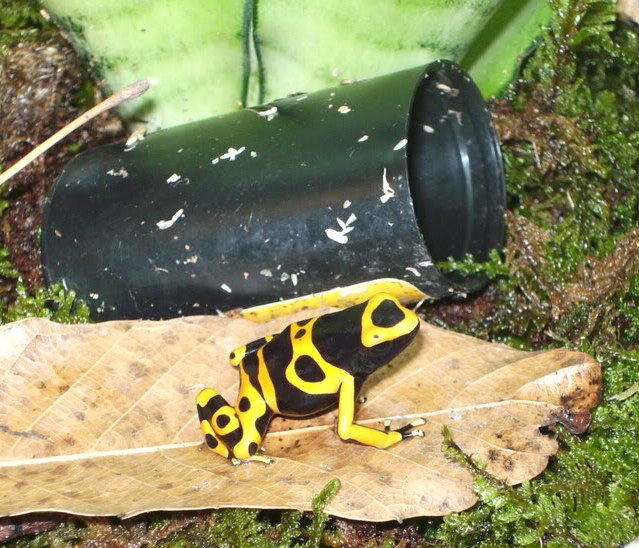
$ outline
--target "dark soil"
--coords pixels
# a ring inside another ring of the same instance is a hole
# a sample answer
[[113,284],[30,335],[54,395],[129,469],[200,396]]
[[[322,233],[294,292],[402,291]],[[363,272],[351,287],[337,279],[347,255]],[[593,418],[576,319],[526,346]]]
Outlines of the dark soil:
[[[87,75],[79,68],[81,64],[73,50],[63,42],[51,41],[45,44],[20,43],[9,51],[0,62],[0,86],[2,100],[0,104],[0,166],[9,167],[36,146],[78,116],[98,99],[94,86],[87,82]],[[11,203],[0,219],[0,247],[8,247],[11,262],[22,277],[29,289],[41,286],[43,282],[39,245],[39,230],[44,202],[49,191],[62,167],[79,151],[120,138],[124,134],[122,125],[114,115],[107,114],[91,122],[61,143],[55,146],[8,182],[1,195]],[[0,290],[4,300],[10,299],[9,281],[5,281]]]

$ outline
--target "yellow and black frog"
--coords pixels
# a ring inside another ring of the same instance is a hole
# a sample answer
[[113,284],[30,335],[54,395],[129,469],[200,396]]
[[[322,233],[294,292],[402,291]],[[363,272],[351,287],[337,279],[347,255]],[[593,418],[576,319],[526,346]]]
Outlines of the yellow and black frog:
[[338,406],[337,432],[340,438],[379,448],[387,448],[406,438],[423,436],[423,432],[412,429],[425,423],[421,418],[393,431],[387,426],[384,431],[353,424],[356,396],[366,378],[379,368],[387,364],[409,345],[419,331],[419,319],[414,312],[402,306],[394,296],[379,294],[365,302],[340,311],[291,324],[278,334],[261,338],[235,350],[230,355],[231,365],[239,366],[240,382],[237,403],[233,407],[215,390],[205,387],[196,398],[199,419],[208,447],[236,464],[248,459],[271,463],[271,459],[257,454],[270,422],[275,415],[290,417],[306,417]]

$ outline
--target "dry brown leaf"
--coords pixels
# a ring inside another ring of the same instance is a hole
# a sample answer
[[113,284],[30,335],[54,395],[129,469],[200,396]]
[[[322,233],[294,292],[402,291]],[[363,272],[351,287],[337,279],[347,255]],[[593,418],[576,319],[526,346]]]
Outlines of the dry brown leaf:
[[636,0],[617,0],[617,10],[620,15],[625,18],[636,23],[639,23],[639,2]]
[[508,484],[520,483],[542,472],[557,448],[556,441],[540,432],[539,427],[560,421],[576,432],[585,430],[589,420],[588,412],[600,398],[601,377],[599,364],[585,354],[559,350],[529,354],[423,324],[415,343],[396,361],[374,374],[363,387],[367,399],[357,414],[357,422],[380,426],[387,417],[402,425],[410,417],[426,417],[425,437],[408,440],[386,451],[341,441],[333,431],[334,412],[308,420],[274,420],[264,448],[277,461],[268,468],[258,462],[235,467],[202,446],[193,398],[204,385],[213,386],[233,402],[237,387],[237,370],[227,364],[229,350],[259,336],[279,331],[291,318],[260,325],[239,318],[195,317],[159,322],[113,322],[91,325],[59,325],[40,318],[25,320],[0,327],[0,510],[4,515],[53,510],[87,515],[108,514],[132,515],[157,509],[188,509],[232,506],[310,509],[311,498],[331,479],[339,478],[343,486],[326,511],[342,517],[375,521],[400,519],[418,515],[443,515],[467,508],[476,502],[471,473],[442,455],[442,429],[446,425],[458,446],[475,460],[486,463],[488,472]]

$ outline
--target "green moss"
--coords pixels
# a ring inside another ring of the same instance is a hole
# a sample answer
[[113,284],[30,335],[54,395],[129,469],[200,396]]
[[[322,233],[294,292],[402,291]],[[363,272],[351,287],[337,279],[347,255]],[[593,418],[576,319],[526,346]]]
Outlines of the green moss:
[[313,518],[309,528],[309,539],[306,546],[311,547],[319,547],[322,535],[328,520],[328,515],[324,513],[324,509],[329,502],[336,496],[341,486],[340,480],[334,479],[329,482],[318,495],[313,500]]
[[497,124],[502,137],[508,184],[508,245],[502,258],[494,254],[484,266],[466,260],[452,266],[466,273],[484,271],[495,282],[489,299],[490,317],[471,317],[458,327],[470,333],[538,348],[564,346],[593,354],[603,366],[605,391],[602,404],[594,411],[590,433],[577,438],[560,428],[557,433],[561,449],[545,473],[520,487],[506,487],[477,472],[476,489],[481,502],[472,510],[447,517],[434,535],[435,541],[448,546],[619,546],[639,535],[639,420],[636,410],[638,393],[621,402],[610,398],[639,382],[639,177],[639,107],[636,96],[639,76],[639,44],[636,29],[614,22],[614,1],[556,0],[552,2],[556,14],[547,33],[508,94],[508,103],[498,104]]
[[85,323],[89,321],[89,310],[85,303],[76,297],[74,292],[65,290],[62,286],[56,284],[46,288],[37,288],[33,294],[27,290],[22,280],[18,278],[16,291],[17,295],[16,300],[4,310],[0,309],[0,324],[19,320],[30,317],[45,317],[60,323]]
[[[248,547],[273,548],[287,546],[296,546],[308,548],[320,547],[323,534],[329,519],[328,515],[324,513],[325,506],[333,499],[340,487],[340,480],[331,480],[313,500],[313,512],[309,518],[300,512],[294,511],[282,512],[278,523],[273,524],[264,518],[264,512],[258,510],[240,509],[234,509],[222,510],[217,513],[216,518],[206,534],[212,545],[232,548],[237,546]],[[191,542],[193,537],[189,535]]]
[[0,278],[15,279],[19,277],[13,266],[9,258],[9,252],[4,248],[0,248]]
[[14,548],[62,548],[80,543],[84,539],[85,528],[78,525],[75,521],[70,520],[51,531],[39,534],[32,538],[28,537],[24,537],[8,543],[5,545]]
[[[89,321],[89,310],[85,303],[76,297],[74,291],[68,291],[59,285],[54,285],[44,288],[38,288],[33,292],[29,292],[19,275],[15,270],[9,259],[9,252],[4,248],[0,246],[0,280],[15,280],[15,294],[8,305],[0,299],[0,325],[30,317],[45,317],[60,323],[84,323]],[[8,295],[2,295],[6,300]]]
[[[61,323],[84,323],[89,321],[89,310],[85,303],[76,297],[74,291],[68,291],[59,285],[54,285],[44,288],[38,288],[33,292],[29,292],[11,263],[8,250],[0,246],[0,280],[15,280],[15,294],[11,299],[9,295],[1,295],[5,299],[0,301],[0,325],[29,317],[46,317]],[[0,201],[0,212],[4,209]],[[5,301],[10,300],[9,306]]]
[[30,317],[46,317],[61,323],[84,323],[89,321],[89,310],[84,302],[76,298],[75,293],[67,290],[57,284],[47,288],[39,288],[33,293],[29,292],[8,259],[8,253],[6,249],[0,247],[0,278],[16,279],[16,299],[8,305],[0,300],[0,325]]
[[312,500],[313,512],[310,516],[297,511],[271,512],[249,509],[228,509],[212,512],[211,517],[206,523],[197,525],[177,534],[163,544],[169,546],[179,546],[182,541],[189,546],[198,545],[234,548],[239,546],[243,547],[272,548],[291,546],[310,548],[319,547],[329,518],[324,512],[325,506],[333,499],[340,487],[339,480],[333,480]]
[[48,36],[53,35],[55,31],[52,25],[45,20],[40,13],[41,8],[36,0],[3,0],[0,4],[0,55],[4,49],[10,47],[21,41],[38,39],[43,40]]
[[[85,525],[70,521],[51,531],[40,534],[32,539],[25,537],[7,544],[13,548],[37,548],[45,546],[92,545],[101,546],[107,538],[112,546],[143,545],[163,546],[172,548],[187,547],[246,548],[281,548],[291,546],[302,548],[316,548],[321,546],[329,518],[324,512],[325,506],[333,499],[340,487],[339,480],[331,480],[312,501],[313,512],[309,514],[293,511],[278,512],[249,509],[228,509],[213,511],[192,516],[188,513],[155,513],[121,522],[100,520],[90,521]],[[161,529],[172,529],[177,531],[163,535]]]
[[484,274],[490,279],[495,279],[509,274],[509,269],[504,263],[498,250],[492,250],[489,256],[489,260],[483,263],[479,263],[474,261],[471,255],[467,255],[463,260],[456,260],[451,258],[446,262],[436,264],[440,270],[447,272],[453,271],[466,276],[480,273]]

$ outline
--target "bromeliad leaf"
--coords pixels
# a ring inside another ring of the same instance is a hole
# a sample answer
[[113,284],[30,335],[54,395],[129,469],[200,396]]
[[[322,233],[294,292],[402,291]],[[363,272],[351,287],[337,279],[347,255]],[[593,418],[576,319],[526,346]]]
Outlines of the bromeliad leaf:
[[41,318],[24,320],[0,327],[0,508],[5,515],[44,510],[86,514],[131,515],[152,510],[236,506],[308,509],[312,496],[333,478],[341,479],[342,488],[326,511],[349,518],[382,521],[420,515],[443,515],[470,507],[476,500],[471,472],[442,453],[444,428],[465,454],[507,485],[520,483],[542,472],[558,443],[539,429],[559,421],[575,432],[583,432],[589,423],[589,410],[599,401],[601,381],[600,366],[588,355],[561,350],[529,354],[423,324],[415,342],[399,359],[372,375],[362,389],[366,400],[356,416],[358,423],[381,427],[385,420],[398,422],[417,417],[426,417],[425,437],[408,440],[385,451],[341,441],[333,431],[334,412],[308,420],[275,420],[265,441],[265,451],[277,461],[269,467],[255,463],[235,467],[203,447],[193,401],[206,382],[215,385],[231,402],[237,391],[237,370],[228,364],[228,352],[242,343],[282,329],[292,318],[262,324],[222,317],[194,317],[160,322],[128,321],[86,325],[60,325]]
[[185,123],[236,109],[240,103],[257,104],[301,91],[305,92],[425,64],[439,58],[461,61],[487,96],[497,92],[512,76],[522,51],[527,48],[551,15],[547,2],[538,0],[476,0],[468,3],[457,0],[297,0],[221,0],[213,3],[203,0],[166,0],[162,2],[117,0],[42,0],[45,5],[85,58],[92,59],[95,71],[112,91],[141,78],[149,78],[156,84],[136,105],[123,105],[120,111],[130,121],[143,119],[153,129]]

